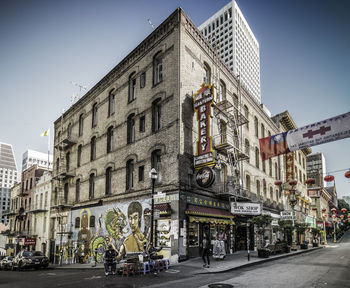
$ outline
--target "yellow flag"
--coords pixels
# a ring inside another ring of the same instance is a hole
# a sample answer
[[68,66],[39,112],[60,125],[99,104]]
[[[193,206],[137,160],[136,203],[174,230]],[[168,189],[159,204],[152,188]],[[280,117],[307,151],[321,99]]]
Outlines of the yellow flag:
[[49,130],[51,129],[49,129],[45,131],[41,134],[39,135],[43,137],[50,135],[49,134]]

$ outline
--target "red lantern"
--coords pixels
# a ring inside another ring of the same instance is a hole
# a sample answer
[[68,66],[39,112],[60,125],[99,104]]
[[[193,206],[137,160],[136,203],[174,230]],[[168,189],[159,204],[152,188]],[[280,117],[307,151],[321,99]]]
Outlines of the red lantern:
[[323,207],[322,212],[326,212],[327,210],[328,209],[324,208]]
[[327,217],[327,214],[322,214],[322,217],[325,218]]
[[334,215],[333,213],[332,218],[335,219],[336,217],[335,213]]
[[282,185],[282,181],[278,180],[277,180],[273,183],[277,186],[278,186]]
[[307,184],[314,184],[315,183],[315,179],[311,178],[308,179],[304,182]]
[[285,195],[287,196],[290,195],[290,191],[286,190],[288,191],[285,191]]
[[344,215],[340,215],[340,218],[343,219],[344,217]]
[[317,211],[317,207],[313,207],[312,210]]
[[345,175],[346,178],[350,178],[350,170],[346,172]]
[[291,186],[295,186],[297,184],[297,180],[291,180],[288,182]]
[[342,213],[346,213],[347,211],[347,209],[346,208],[342,208],[341,211]]
[[336,213],[337,209],[336,208],[332,208],[331,211],[332,213]]
[[328,175],[324,177],[324,181],[329,182],[334,181],[334,176],[330,175]]

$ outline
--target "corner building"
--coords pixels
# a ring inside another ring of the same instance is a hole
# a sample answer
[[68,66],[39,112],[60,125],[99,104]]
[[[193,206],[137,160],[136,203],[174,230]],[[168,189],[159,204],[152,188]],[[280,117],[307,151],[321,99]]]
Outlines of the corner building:
[[[152,187],[149,175],[151,168],[155,168],[158,174],[155,184],[155,210],[160,211],[154,222],[154,244],[163,248],[161,253],[172,262],[200,255],[200,245],[204,232],[213,240],[221,230],[227,233],[227,251],[235,250],[235,220],[230,211],[231,195],[240,200],[252,201],[241,180],[243,174],[240,163],[248,159],[248,152],[243,147],[241,134],[243,125],[248,121],[242,110],[243,99],[250,99],[247,103],[256,103],[250,95],[240,87],[238,80],[217,56],[214,50],[182,9],[178,8],[122,61],[55,122],[55,141],[50,222],[50,258],[59,261],[60,257],[67,263],[90,261],[95,252],[99,261],[107,244],[113,244],[121,256],[141,252],[149,243],[150,235],[151,195]],[[194,156],[197,152],[196,143],[200,137],[197,116],[194,111],[194,96],[204,83],[213,88],[213,98],[206,133],[211,136],[215,179],[210,187],[201,187],[196,183],[197,171],[194,167]]]

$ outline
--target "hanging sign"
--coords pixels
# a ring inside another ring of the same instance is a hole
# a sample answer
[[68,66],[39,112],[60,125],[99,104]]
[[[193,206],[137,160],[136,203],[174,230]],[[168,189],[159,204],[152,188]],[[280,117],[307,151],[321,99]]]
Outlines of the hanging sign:
[[196,154],[194,158],[194,167],[197,169],[204,166],[213,166],[215,163],[215,152],[212,147],[212,139],[210,135],[210,127],[211,107],[214,98],[213,87],[208,85],[202,84],[202,86],[194,96],[194,108],[197,113],[198,129],[198,140],[196,144]]
[[261,215],[261,205],[260,203],[242,202],[231,202],[231,212],[232,214],[251,215]]
[[282,211],[280,212],[281,218],[281,220],[291,220],[295,219],[296,213],[295,215],[295,211],[293,214],[293,211],[284,210],[286,211]]
[[205,166],[207,167],[203,167],[198,170],[196,176],[196,181],[199,186],[202,187],[206,188],[211,186],[213,183],[215,179],[215,174],[213,170],[209,167]]

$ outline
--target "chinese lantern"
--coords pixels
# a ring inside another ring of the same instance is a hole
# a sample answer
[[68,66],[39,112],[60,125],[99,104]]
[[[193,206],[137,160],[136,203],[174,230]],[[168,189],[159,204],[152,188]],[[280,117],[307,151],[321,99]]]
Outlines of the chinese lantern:
[[346,208],[342,208],[341,211],[342,213],[346,213],[347,211],[347,209]]
[[336,217],[335,213],[334,215],[333,213],[332,218],[335,219]]
[[326,212],[327,210],[328,209],[324,208],[323,207],[322,212]]
[[297,180],[291,180],[288,182],[291,186],[295,186],[297,184]]
[[278,186],[282,185],[282,181],[281,180],[277,180],[273,183],[277,186]]
[[350,178],[350,170],[346,172],[345,175],[346,178]]
[[315,183],[315,179],[311,178],[308,179],[304,182],[307,184],[314,184]]
[[312,210],[317,211],[317,207],[312,207]]
[[325,218],[327,217],[327,214],[322,214],[322,217]]
[[287,196],[291,194],[290,193],[287,189],[287,191],[285,191],[285,195]]
[[329,182],[334,181],[334,176],[330,175],[328,175],[324,177],[324,181]]
[[344,217],[344,215],[340,215],[340,218],[343,219]]
[[336,213],[337,209],[336,208],[332,208],[331,211],[332,213]]

